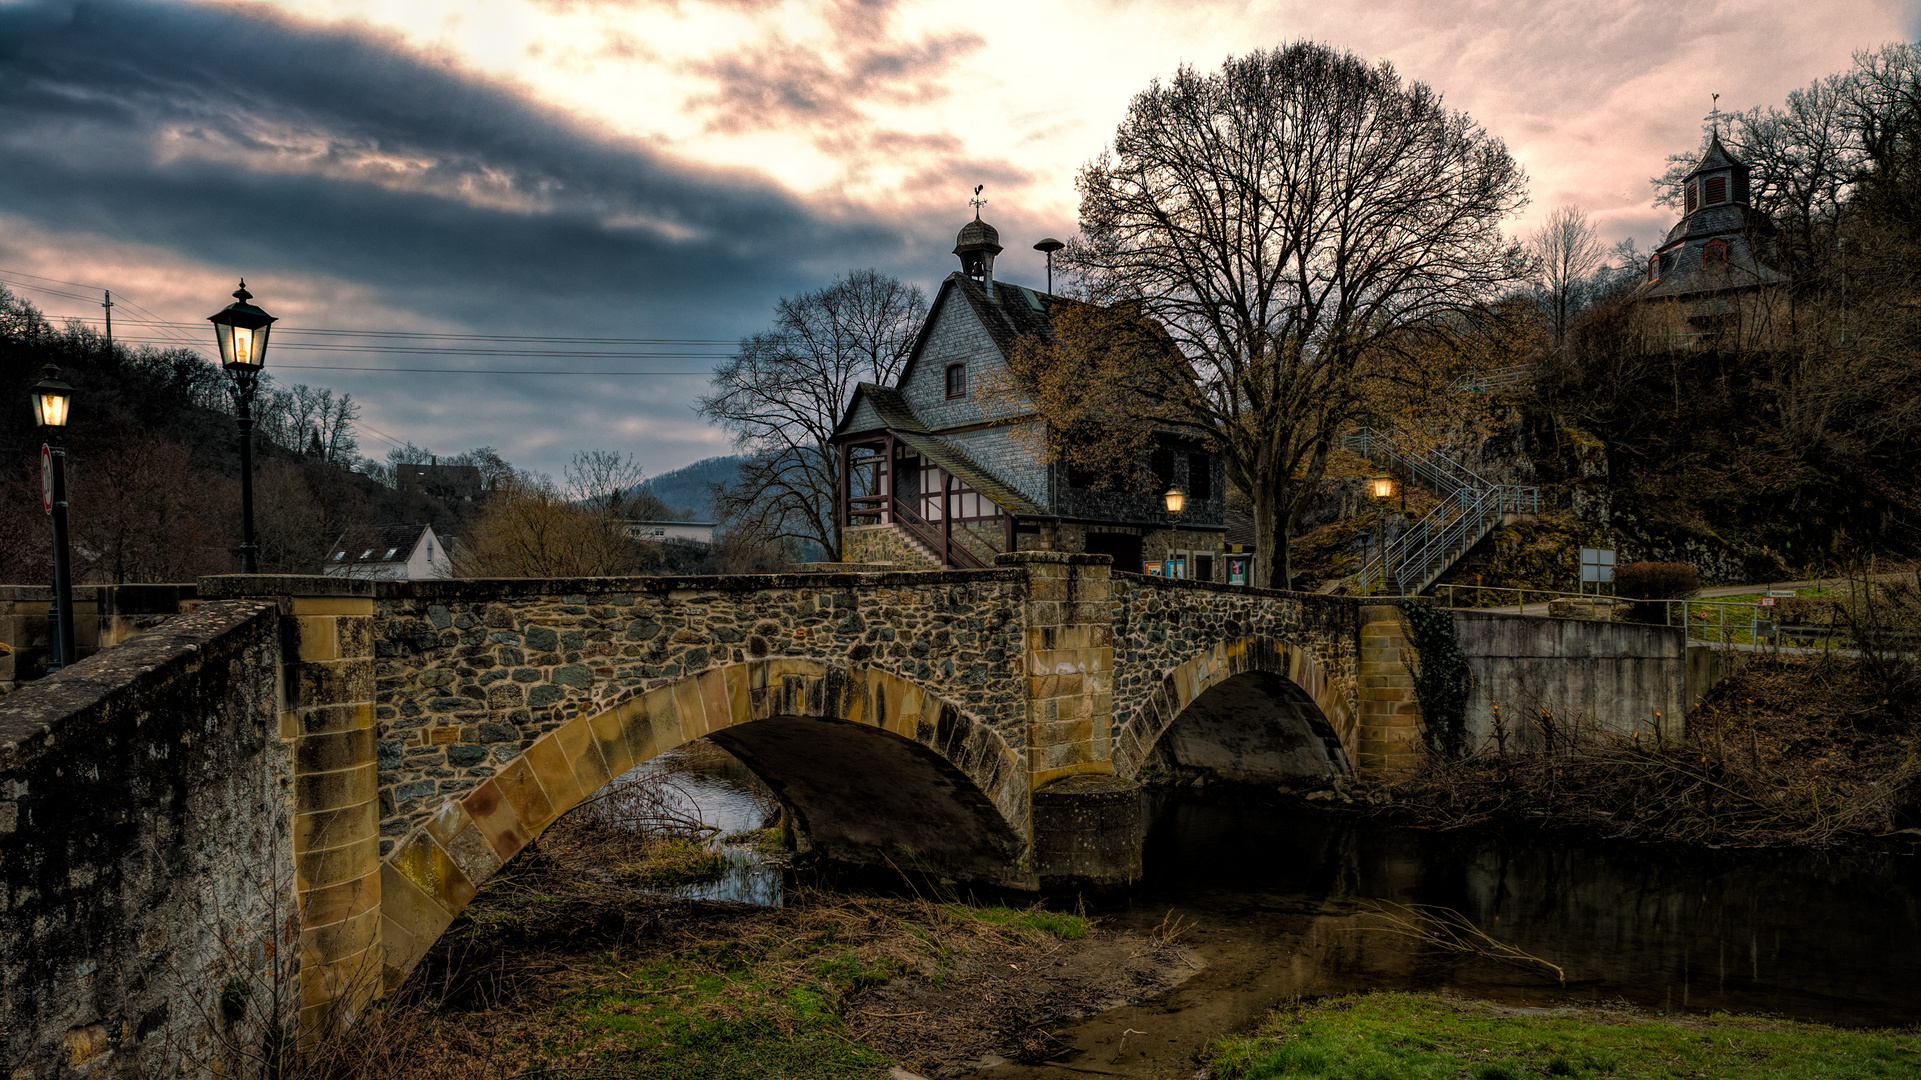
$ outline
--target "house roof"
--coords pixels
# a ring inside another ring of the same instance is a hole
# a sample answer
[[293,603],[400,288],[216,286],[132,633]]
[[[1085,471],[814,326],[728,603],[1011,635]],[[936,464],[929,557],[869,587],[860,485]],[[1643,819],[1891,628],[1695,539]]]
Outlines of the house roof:
[[1743,163],[1732,157],[1726,150],[1717,135],[1713,136],[1709,149],[1701,160],[1688,175],[1691,177],[1702,172],[1720,169],[1742,167]]
[[995,297],[990,299],[983,284],[956,270],[948,276],[941,286],[899,376],[895,385],[906,384],[923,351],[944,307],[951,303],[967,303],[1004,358],[1011,360],[1017,342],[1022,336],[1032,333],[1051,340],[1055,335],[1053,320],[1056,313],[1078,302],[1005,281],[994,282]]
[[1046,509],[974,461],[963,452],[945,441],[931,435],[894,430],[896,438],[1008,511],[1020,515],[1046,515]]
[[1255,544],[1255,524],[1251,515],[1230,509],[1225,512],[1226,535],[1225,542],[1230,545],[1240,545],[1252,551]]
[[899,431],[924,432],[928,430],[913,411],[898,390],[871,383],[862,382],[857,385],[855,392],[843,414],[841,426],[853,416],[860,401],[864,398],[889,428]]
[[346,530],[329,551],[325,562],[330,565],[336,564],[336,556],[344,554],[338,561],[340,565],[367,565],[404,563],[409,559],[422,534],[429,526],[421,524],[397,524],[391,525],[354,527]]

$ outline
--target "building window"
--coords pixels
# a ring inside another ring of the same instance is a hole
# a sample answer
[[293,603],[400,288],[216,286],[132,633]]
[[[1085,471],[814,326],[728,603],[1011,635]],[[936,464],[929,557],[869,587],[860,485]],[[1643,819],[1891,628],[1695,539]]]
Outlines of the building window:
[[1186,493],[1190,499],[1201,501],[1209,500],[1213,497],[1212,486],[1212,462],[1211,455],[1203,453],[1190,453],[1188,457],[1188,489]]
[[1710,205],[1725,202],[1727,198],[1727,176],[1715,176],[1705,179],[1706,203]]
[[1659,276],[1660,259],[1658,255],[1651,255],[1649,259],[1648,268],[1647,280],[1652,281],[1657,280]]
[[358,558],[361,560],[365,560],[371,557],[373,553],[373,549],[368,549],[362,552],[364,553]]
[[1152,451],[1150,458],[1150,468],[1155,480],[1156,485],[1153,493],[1158,497],[1174,484],[1174,461],[1173,452],[1166,448],[1157,448]]
[[1687,212],[1692,212],[1697,208],[1699,191],[1698,185],[1692,184],[1688,184],[1686,188],[1686,196],[1685,207]]
[[340,561],[344,559],[346,552],[343,550],[336,553],[334,557],[334,561]]
[[946,366],[945,374],[946,397],[950,399],[962,398],[966,397],[967,391],[966,363],[956,363]]
[[393,559],[397,553],[398,548],[390,548],[383,557],[383,561]]
[[1214,581],[1214,560],[1212,555],[1195,553],[1193,560],[1194,579],[1201,581]]
[[1704,267],[1723,267],[1727,265],[1729,257],[1729,245],[1727,241],[1722,239],[1714,239],[1705,244],[1702,250],[1702,262]]

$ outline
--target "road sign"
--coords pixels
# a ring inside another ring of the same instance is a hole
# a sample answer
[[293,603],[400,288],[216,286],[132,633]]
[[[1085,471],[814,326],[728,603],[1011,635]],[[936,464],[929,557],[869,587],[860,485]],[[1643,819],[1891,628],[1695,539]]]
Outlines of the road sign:
[[50,446],[43,443],[41,456],[43,499],[43,511],[50,515],[53,507],[54,497],[53,469]]
[[1770,607],[1776,606],[1777,597],[1770,595],[1761,597],[1758,601],[1759,606]]
[[1616,550],[1584,547],[1580,550],[1581,560],[1581,582],[1586,583],[1612,583],[1616,559]]

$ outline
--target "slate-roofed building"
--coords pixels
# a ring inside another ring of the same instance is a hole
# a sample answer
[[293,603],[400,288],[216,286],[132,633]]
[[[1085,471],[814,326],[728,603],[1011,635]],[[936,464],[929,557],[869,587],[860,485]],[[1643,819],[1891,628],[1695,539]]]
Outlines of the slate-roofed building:
[[350,527],[337,541],[323,563],[322,571],[326,576],[397,580],[413,580],[452,577],[449,545],[427,524]]
[[1784,277],[1773,264],[1775,243],[1770,222],[1750,208],[1749,167],[1729,154],[1716,136],[1702,159],[1683,181],[1684,214],[1649,260],[1646,279],[1635,293],[1647,318],[1646,330],[1670,346],[1687,347],[1727,343],[1763,344],[1772,332],[1775,307]]
[[[843,458],[840,510],[846,529],[844,560],[969,567],[986,566],[1000,552],[1041,548],[1112,555],[1119,570],[1138,572],[1151,563],[1176,576],[1217,578],[1225,524],[1225,478],[1220,460],[1197,443],[1170,437],[1161,440],[1150,463],[1156,486],[1138,491],[1095,491],[1043,456],[1043,421],[1022,402],[983,392],[1009,361],[1023,335],[1054,336],[1053,316],[1073,301],[995,278],[993,258],[1002,251],[995,228],[977,217],[960,230],[954,252],[963,266],[941,284],[900,374],[891,386],[861,383],[849,401],[833,436]],[[1186,509],[1172,528],[1166,520],[1164,493],[1172,485],[1186,493]]]

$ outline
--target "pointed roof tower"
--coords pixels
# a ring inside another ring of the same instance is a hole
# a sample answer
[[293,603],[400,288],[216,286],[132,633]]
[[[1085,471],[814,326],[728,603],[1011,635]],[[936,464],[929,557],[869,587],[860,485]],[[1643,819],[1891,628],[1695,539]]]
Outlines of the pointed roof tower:
[[1717,135],[1712,138],[1709,148],[1700,161],[1683,181],[1685,212],[1690,215],[1699,209],[1731,203],[1747,205],[1749,197],[1749,167],[1728,153]]

